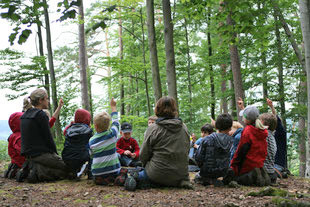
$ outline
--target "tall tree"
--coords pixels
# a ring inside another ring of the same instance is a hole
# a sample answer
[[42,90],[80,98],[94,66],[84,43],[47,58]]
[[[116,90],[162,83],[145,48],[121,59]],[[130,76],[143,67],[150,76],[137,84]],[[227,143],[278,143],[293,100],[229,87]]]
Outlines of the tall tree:
[[[118,29],[119,41],[119,57],[122,62],[123,59],[123,50],[124,52],[123,45],[123,30],[122,25],[121,12],[121,8],[119,8],[119,21],[118,19],[119,25]],[[125,115],[125,99],[124,101],[125,95],[125,91],[124,86],[123,75],[121,74],[120,92],[121,106],[120,113],[121,115]]]
[[88,92],[87,65],[87,57],[85,41],[84,19],[84,13],[83,0],[81,0],[80,3],[78,11],[79,11],[79,23],[78,27],[79,35],[79,59],[81,88],[82,106],[86,110],[90,111],[90,105]]
[[155,27],[154,14],[154,0],[146,0],[147,18],[148,41],[149,45],[150,54],[150,58],[152,73],[152,79],[154,94],[156,103],[162,96],[162,90],[160,76],[159,69],[157,52],[156,39]]
[[177,91],[177,83],[176,79],[175,62],[174,46],[173,37],[173,25],[171,17],[171,9],[170,0],[162,0],[163,13],[164,25],[164,37],[165,43],[166,63],[166,72],[168,88],[168,95],[174,98],[178,104]]

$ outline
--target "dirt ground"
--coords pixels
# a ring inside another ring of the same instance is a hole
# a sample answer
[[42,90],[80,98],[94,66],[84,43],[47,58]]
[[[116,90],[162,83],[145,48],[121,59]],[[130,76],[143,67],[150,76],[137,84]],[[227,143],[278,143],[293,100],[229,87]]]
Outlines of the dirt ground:
[[[283,201],[278,205],[274,203],[276,197],[270,196],[258,197],[248,196],[247,194],[252,191],[257,192],[264,188],[256,187],[243,187],[236,188],[205,186],[194,184],[196,190],[190,190],[174,188],[160,188],[145,190],[138,190],[134,192],[125,191],[123,187],[113,186],[97,186],[85,178],[80,181],[73,181],[65,180],[56,182],[48,183],[31,184],[27,183],[18,183],[13,180],[4,179],[1,175],[0,182],[0,206],[7,207],[11,206],[15,207],[20,206],[44,206],[59,207],[57,206],[76,207],[84,206],[91,207],[120,206],[136,206],[134,207],[149,206],[155,207],[164,206],[214,206],[218,207],[255,206],[289,206]],[[297,177],[290,177],[287,179],[279,180],[278,184],[273,188],[286,190],[290,195],[289,199],[303,203],[300,206],[310,206],[310,180]],[[0,164],[0,172],[3,176],[4,164]],[[290,206],[299,206],[296,203]]]

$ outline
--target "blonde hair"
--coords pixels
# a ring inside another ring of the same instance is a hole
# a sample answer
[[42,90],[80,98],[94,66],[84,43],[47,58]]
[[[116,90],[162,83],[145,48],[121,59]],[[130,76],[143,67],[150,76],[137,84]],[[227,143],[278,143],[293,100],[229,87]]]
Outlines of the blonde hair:
[[39,101],[45,98],[46,95],[47,97],[47,93],[45,89],[39,88],[35,90],[29,95],[31,96],[29,96],[31,104],[34,106],[35,106],[39,105]]
[[94,123],[96,126],[96,128],[97,132],[101,132],[107,130],[109,127],[111,119],[111,116],[106,112],[102,112],[98,114],[94,117]]
[[22,112],[24,112],[33,107],[30,102],[30,98],[29,97],[25,97],[23,100],[23,107]]
[[238,123],[240,122],[234,121],[233,122],[232,128],[239,129],[239,128],[243,128],[242,124]]

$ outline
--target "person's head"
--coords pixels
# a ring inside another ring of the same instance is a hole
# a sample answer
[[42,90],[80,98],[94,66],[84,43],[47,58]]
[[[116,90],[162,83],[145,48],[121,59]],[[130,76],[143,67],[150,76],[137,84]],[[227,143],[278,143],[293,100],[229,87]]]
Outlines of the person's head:
[[239,115],[243,117],[243,120],[246,125],[254,125],[259,116],[259,110],[254,106],[250,105],[245,108],[245,109],[240,111]]
[[268,126],[268,129],[272,131],[274,131],[276,129],[277,123],[277,117],[271,113],[264,113],[260,115],[259,118],[261,121],[263,125]]
[[233,120],[230,114],[220,114],[217,118],[215,124],[215,128],[220,132],[229,133],[229,131],[230,131],[233,124]]
[[48,97],[48,95],[45,89],[38,88],[31,93],[29,97],[30,99],[31,104],[35,107],[41,109],[48,109],[49,102]]
[[155,108],[155,114],[157,117],[161,117],[174,118],[178,116],[178,114],[176,102],[174,98],[167,96],[165,96],[161,98],[157,101]]
[[130,123],[126,122],[124,122],[123,124],[122,122],[121,129],[121,134],[123,138],[124,136],[124,139],[129,139],[131,137],[132,129],[132,125]]
[[155,123],[158,118],[157,116],[150,116],[148,119],[148,126],[149,126]]
[[243,128],[243,127],[239,122],[235,121],[233,121],[233,124],[229,133],[229,135],[233,136],[232,135],[238,130],[236,129]]
[[100,133],[107,130],[109,127],[111,119],[111,116],[106,112],[102,112],[95,115],[94,120],[94,124],[95,130],[99,133]]
[[84,109],[77,109],[75,112],[74,119],[74,123],[83,123],[87,125],[90,125],[91,117],[91,116],[90,112]]
[[50,110],[44,109],[43,110],[49,118],[50,120],[51,116],[51,115],[49,111]]
[[20,130],[20,122],[21,122],[20,118],[23,114],[23,112],[16,112],[12,114],[11,114],[9,118],[9,125],[13,133],[21,131]]
[[205,137],[213,133],[214,131],[213,127],[212,125],[207,123],[208,124],[203,125],[201,128],[201,137]]
[[30,98],[29,97],[25,97],[23,100],[23,107],[22,112],[24,112],[33,107],[30,102]]

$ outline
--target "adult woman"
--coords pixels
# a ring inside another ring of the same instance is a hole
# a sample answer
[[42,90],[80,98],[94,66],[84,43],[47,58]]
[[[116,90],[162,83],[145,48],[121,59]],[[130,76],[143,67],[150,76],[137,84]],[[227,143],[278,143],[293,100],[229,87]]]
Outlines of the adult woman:
[[[170,96],[160,98],[158,101],[155,108],[155,114],[158,118],[155,124],[149,126],[145,134],[144,141],[141,148],[140,154],[140,158],[145,168],[143,171],[139,172],[138,182],[145,180],[149,180],[153,183],[165,186],[185,187],[190,188],[191,186],[188,175],[188,154],[190,146],[190,135],[186,127],[183,123],[181,119],[177,118],[178,114],[177,110],[176,101]],[[130,180],[130,175],[128,179]]]
[[23,177],[28,174],[28,182],[35,182],[49,180],[54,180],[67,177],[67,169],[65,164],[62,160],[57,154],[56,146],[50,131],[49,120],[48,116],[46,114],[42,109],[48,109],[48,97],[47,92],[43,89],[36,89],[30,94],[29,98],[31,103],[33,107],[28,109],[21,117],[21,155],[25,156],[28,162],[28,166],[24,166],[18,178],[17,176],[18,181],[22,181]]

